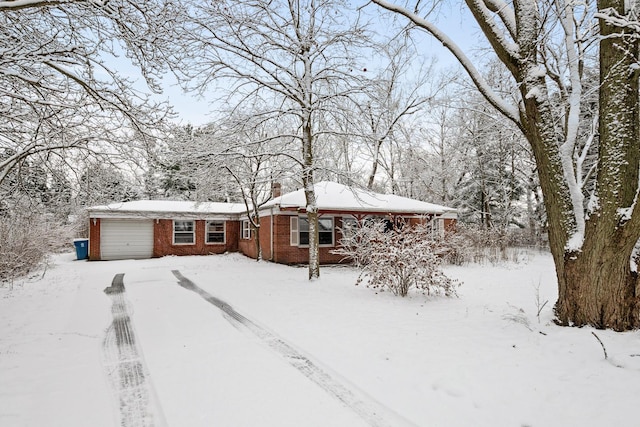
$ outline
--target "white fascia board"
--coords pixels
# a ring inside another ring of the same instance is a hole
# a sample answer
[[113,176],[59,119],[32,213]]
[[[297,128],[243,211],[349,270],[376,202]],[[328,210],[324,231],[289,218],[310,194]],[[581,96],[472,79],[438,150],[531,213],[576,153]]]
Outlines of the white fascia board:
[[[352,213],[350,212],[359,213],[375,213],[379,214],[383,212],[391,214],[401,214],[407,216],[440,215],[449,211],[446,209],[434,209],[419,211],[414,210],[398,209],[386,207],[348,207],[342,206],[338,207],[322,206],[318,206],[319,213],[326,212]],[[275,205],[280,208],[297,208],[298,211],[305,211],[305,207],[294,204],[292,205]],[[285,212],[291,212],[290,210]]]
[[458,219],[457,210],[453,209],[455,210],[448,211],[439,216],[440,218],[449,219]]
[[180,220],[186,219],[191,220],[225,220],[229,221],[238,220],[240,216],[239,214],[192,213],[178,212],[145,212],[125,211],[107,210],[109,211],[95,210],[89,210],[87,215],[91,218],[131,219],[167,219],[171,220],[175,219]]
[[[421,213],[423,212],[411,212],[399,210],[397,211],[391,211],[373,210],[375,209],[367,210],[361,209],[357,210],[351,209],[347,210],[343,209],[332,209],[320,208],[318,214],[321,216],[335,216],[333,217],[349,216],[360,213],[362,214],[389,215],[402,215],[403,217],[410,218],[420,219],[426,216],[434,216],[446,218],[457,218],[456,212],[451,213],[443,211]],[[272,215],[289,216],[306,215],[306,210],[297,206],[290,206],[293,207],[297,207],[297,210],[280,210],[278,204],[276,207],[261,209],[259,217],[263,217]],[[241,219],[249,219],[245,214]]]

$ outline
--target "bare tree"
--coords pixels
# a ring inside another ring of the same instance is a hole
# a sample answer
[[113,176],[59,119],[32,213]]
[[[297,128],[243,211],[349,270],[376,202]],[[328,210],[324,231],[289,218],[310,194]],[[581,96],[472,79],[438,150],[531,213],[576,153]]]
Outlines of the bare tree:
[[136,90],[132,81],[121,76],[115,68],[109,65],[109,59],[124,53],[142,70],[151,88],[160,90],[151,70],[161,67],[153,41],[161,26],[171,25],[172,15],[162,0],[141,3],[127,0],[118,3],[105,1],[57,1],[31,0],[27,1],[0,1],[0,108],[3,118],[0,124],[0,147],[11,153],[0,161],[0,182],[27,158],[54,152],[64,156],[66,151],[91,148],[93,142],[125,144],[132,139],[132,134],[148,135],[158,130],[159,124],[169,110],[166,105],[158,105]]
[[[512,0],[469,0],[465,2],[496,55],[507,70],[517,90],[510,98],[505,98],[487,83],[472,60],[443,32],[419,11],[421,4],[406,8],[385,0],[372,0],[376,4],[404,16],[439,40],[459,61],[484,97],[523,132],[532,149],[543,194],[549,228],[549,241],[556,268],[559,294],[555,309],[558,323],[565,325],[583,325],[624,330],[640,327],[638,275],[631,268],[631,253],[640,236],[640,210],[636,206],[639,190],[640,149],[637,142],[640,136],[638,82],[638,51],[640,28],[637,20],[638,6],[636,1],[609,0],[574,2],[559,0]],[[589,65],[599,67],[599,115],[592,119],[597,125],[598,152],[593,191],[585,197],[585,164],[583,154],[594,138],[583,134],[582,112]],[[590,50],[599,49],[599,58],[590,65]]]
[[461,151],[458,145],[457,133],[458,129],[455,118],[459,111],[455,106],[455,99],[458,94],[444,92],[431,110],[425,127],[421,129],[422,138],[426,140],[430,152],[431,164],[417,176],[424,176],[423,181],[426,188],[430,190],[432,201],[446,205],[454,201],[454,186],[459,180],[460,176],[467,167],[461,160]]
[[307,201],[307,214],[310,226],[309,259],[309,279],[319,277],[319,260],[317,219],[318,211],[314,189],[314,146],[321,131],[318,125],[320,117],[333,99],[346,96],[354,90],[351,84],[357,76],[355,52],[364,39],[365,31],[348,2],[340,0],[292,0],[277,2],[259,0],[245,1],[193,2],[188,8],[189,16],[185,17],[183,40],[183,64],[179,69],[187,86],[202,92],[222,81],[227,88],[226,102],[239,108],[261,109],[263,117],[291,117],[292,127],[283,137],[293,138],[299,142],[301,165],[301,181]]
[[262,248],[260,238],[260,207],[272,198],[272,187],[278,185],[291,174],[292,167],[299,164],[299,159],[287,153],[294,150],[296,141],[291,138],[283,138],[279,136],[278,123],[264,122],[260,119],[260,113],[256,111],[249,114],[234,113],[224,117],[217,123],[207,125],[205,130],[195,132],[195,137],[180,148],[181,157],[189,159],[191,166],[188,176],[195,184],[199,192],[205,192],[212,187],[211,183],[230,178],[237,191],[240,200],[244,203],[254,237],[256,248],[257,260],[262,260]]
[[416,66],[414,47],[404,32],[396,37],[383,43],[379,48],[380,55],[384,58],[385,65],[378,75],[371,80],[361,101],[356,104],[363,129],[360,131],[370,152],[371,160],[371,167],[366,184],[368,189],[373,189],[379,165],[383,161],[382,156],[383,145],[393,139],[395,132],[403,120],[422,111],[432,96],[436,95],[437,90],[430,91],[428,85],[432,80],[432,71],[433,61],[426,66]]

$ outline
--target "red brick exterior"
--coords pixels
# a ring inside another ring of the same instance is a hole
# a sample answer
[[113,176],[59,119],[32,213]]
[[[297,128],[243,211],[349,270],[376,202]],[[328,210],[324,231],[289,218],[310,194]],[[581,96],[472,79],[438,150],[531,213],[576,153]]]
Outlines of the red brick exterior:
[[[292,246],[290,242],[290,220],[291,216],[281,215],[273,216],[274,234],[273,257],[270,259],[275,262],[285,264],[303,264],[309,262],[309,251],[307,247]],[[331,251],[335,250],[342,236],[338,229],[342,227],[342,220],[341,216],[334,216],[334,246],[330,247],[319,247],[320,264],[336,264],[344,261],[341,255],[332,254]]]
[[[241,232],[241,221],[233,220],[225,220],[225,244],[205,244],[205,220],[195,220],[195,244],[173,244],[173,219],[154,220],[154,240],[153,257],[160,257],[170,255],[201,255],[218,254],[228,252],[240,252],[252,258],[257,258],[257,253],[255,243],[255,236],[252,232],[251,239],[242,239]],[[291,215],[277,215],[260,217],[260,241],[262,248],[263,259],[285,264],[303,264],[308,263],[308,247],[292,246],[290,242],[290,221]],[[327,217],[332,216],[334,220],[334,247],[320,247],[320,264],[334,264],[346,262],[343,256],[330,253],[337,247],[342,237],[340,230],[342,226],[342,217],[349,215],[361,219],[369,215],[364,213],[336,212],[332,214],[323,214]],[[101,219],[91,217],[89,227],[90,242],[89,251],[89,260],[100,260],[100,231]],[[455,228],[456,219],[444,219],[444,229],[448,231]],[[412,226],[422,222],[423,218],[406,218],[405,222]],[[274,241],[270,242],[272,234]],[[379,216],[386,216],[382,212]],[[271,229],[273,223],[273,233]]]
[[[252,231],[250,239],[244,239],[242,235],[242,220],[239,224],[238,247],[239,251],[245,255],[252,258],[257,258],[257,250],[254,235]],[[265,242],[261,242],[261,246],[263,246],[263,252],[264,250]]]
[[260,218],[260,238],[262,249],[263,259],[270,260],[273,258],[272,248],[271,241],[271,226],[272,222],[270,216]]
[[160,220],[154,220],[154,242],[153,257],[160,257],[170,255],[200,255],[219,254],[227,252],[238,252],[239,225],[239,221],[225,221],[225,244],[209,244],[205,243],[205,220],[195,220],[195,244],[173,244],[173,220],[169,219],[162,219]]
[[89,220],[89,260],[101,260],[100,247],[100,218],[94,218]]
[[456,225],[456,219],[444,219],[444,230],[447,232],[455,231]]
[[[260,226],[259,230],[260,236],[260,244],[262,248],[262,256],[264,260],[272,260],[271,243],[271,216],[260,217]],[[257,257],[257,251],[255,234],[252,230],[250,239],[243,239],[240,230],[239,239],[239,251],[249,257],[256,259]],[[240,229],[241,231],[241,224]]]

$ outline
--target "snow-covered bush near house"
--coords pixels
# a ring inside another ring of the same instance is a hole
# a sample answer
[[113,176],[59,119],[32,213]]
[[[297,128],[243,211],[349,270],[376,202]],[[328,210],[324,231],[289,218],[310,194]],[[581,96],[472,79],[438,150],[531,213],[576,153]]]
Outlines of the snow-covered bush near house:
[[431,229],[423,225],[411,227],[399,227],[389,230],[386,222],[374,222],[349,230],[341,242],[341,249],[334,251],[352,259],[361,271],[355,284],[366,283],[368,287],[384,291],[391,291],[394,295],[407,296],[412,288],[430,295],[434,293],[449,296],[455,296],[458,283],[445,275],[441,267],[441,259],[437,254],[440,249],[439,243],[433,239]]

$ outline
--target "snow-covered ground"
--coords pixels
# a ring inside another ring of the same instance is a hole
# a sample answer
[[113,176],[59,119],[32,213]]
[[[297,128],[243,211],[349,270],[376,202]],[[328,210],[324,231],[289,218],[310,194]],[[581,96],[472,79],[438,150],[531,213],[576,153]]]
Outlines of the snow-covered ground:
[[[446,267],[447,273],[463,282],[458,299],[432,298],[416,294],[404,299],[354,286],[356,271],[344,267],[322,268],[322,279],[308,283],[306,269],[252,261],[237,254],[203,257],[168,257],[154,260],[94,262],[74,261],[72,253],[56,257],[45,275],[0,290],[0,426],[298,426],[579,426],[632,425],[638,422],[637,405],[640,388],[640,332],[621,333],[557,327],[551,321],[556,292],[552,261],[548,255],[536,254],[525,263],[497,266]],[[123,274],[124,291],[104,292],[117,274]],[[609,358],[605,354],[593,332],[602,340]],[[538,306],[548,300],[539,317]]]

